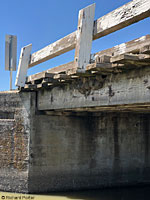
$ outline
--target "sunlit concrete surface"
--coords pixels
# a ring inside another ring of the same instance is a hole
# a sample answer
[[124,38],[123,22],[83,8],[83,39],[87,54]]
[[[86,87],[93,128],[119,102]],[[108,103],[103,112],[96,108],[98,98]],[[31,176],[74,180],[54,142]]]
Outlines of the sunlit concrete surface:
[[122,188],[105,189],[97,190],[80,191],[76,192],[71,192],[61,193],[63,192],[58,193],[44,194],[36,195],[22,194],[12,193],[0,192],[0,199],[7,199],[16,200],[14,199],[21,200],[30,200],[28,199],[37,200],[70,200],[68,199],[73,200],[149,200],[150,198],[150,186],[146,186],[142,187],[138,187]]

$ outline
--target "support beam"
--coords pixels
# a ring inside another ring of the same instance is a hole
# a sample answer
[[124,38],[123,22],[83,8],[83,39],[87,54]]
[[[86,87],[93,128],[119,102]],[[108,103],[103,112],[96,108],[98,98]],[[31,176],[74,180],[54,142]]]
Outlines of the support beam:
[[53,78],[54,76],[54,74],[52,73],[44,72],[40,72],[42,73],[38,73],[30,76],[26,79],[26,82],[29,82],[27,83],[38,80],[45,78]]
[[91,49],[92,45],[93,31],[94,20],[95,10],[95,4],[93,4],[79,11],[78,24],[78,28],[76,34],[76,41],[75,56],[74,60],[77,71],[84,72],[86,68],[86,65],[89,64],[90,60]]
[[21,51],[19,62],[17,74],[16,79],[15,85],[19,87],[24,87],[25,85],[27,73],[29,63],[30,59],[31,52],[32,46],[32,44],[29,44],[29,45],[22,48]]
[[[121,29],[146,18],[150,16],[150,1],[148,0],[134,0],[113,11],[98,19],[94,22],[93,35],[93,40],[97,39],[104,36]],[[43,62],[60,55],[71,50],[75,48],[76,42],[76,31],[59,40],[36,52],[32,54],[31,59],[31,63],[30,61],[29,67],[32,67]]]
[[150,62],[150,55],[138,54],[122,54],[120,55],[111,57],[110,62],[113,63],[117,63],[126,64],[126,62],[133,63],[131,62],[135,62],[136,65],[136,62],[147,63],[149,66]]
[[60,55],[69,51],[75,48],[76,40],[76,31],[59,40],[51,44],[36,52],[31,55],[31,61],[29,65],[29,68],[46,61]]
[[[141,52],[141,48],[145,47],[146,46],[150,45],[150,35],[146,35],[139,38],[137,38],[131,41],[124,43],[121,44],[111,48],[98,52],[96,54],[97,60],[99,56],[106,56],[119,55],[123,53],[137,53]],[[75,68],[74,63],[73,61],[53,68],[48,69],[48,70],[38,73],[39,77],[40,76],[45,72],[52,73],[63,73],[73,69],[74,70]],[[34,77],[36,76],[32,75],[28,77],[34,80]],[[89,66],[87,66],[88,71],[89,70]],[[90,65],[90,69],[91,67],[93,65]],[[107,67],[107,64],[106,65]]]
[[150,45],[148,45],[144,46],[144,47],[140,49],[140,53],[149,54],[150,54]]
[[111,33],[121,29],[130,25],[144,19],[145,18],[150,17],[150,0],[133,0],[128,3],[116,9],[100,18],[95,21],[94,32],[94,39],[98,39],[99,38],[107,35]]
[[71,109],[86,108],[97,107],[104,107],[124,105],[141,104],[141,105],[146,104],[150,104],[150,67],[140,68],[129,71],[125,73],[113,74],[109,75],[103,80],[103,84],[99,84],[100,82],[95,80],[91,85],[92,78],[85,84],[78,80],[72,84],[65,87],[55,87],[50,90],[43,90],[38,92],[38,110]]
[[101,51],[96,53],[96,56],[100,56],[104,55],[111,56],[116,56],[127,53],[138,53],[140,52],[141,54],[141,48],[143,48],[145,46],[150,45],[150,35],[146,35],[128,42],[120,44],[108,49],[104,50]]
[[68,63],[67,63],[54,67],[47,70],[48,73],[63,73],[70,69],[74,68],[74,62],[73,61]]

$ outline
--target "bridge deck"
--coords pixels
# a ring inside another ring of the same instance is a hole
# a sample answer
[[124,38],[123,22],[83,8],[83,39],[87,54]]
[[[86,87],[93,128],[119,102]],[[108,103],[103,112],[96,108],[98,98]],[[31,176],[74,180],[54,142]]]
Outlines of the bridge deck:
[[85,73],[80,73],[73,67],[75,63],[71,62],[62,66],[59,66],[40,73],[35,74],[28,77],[23,91],[37,91],[37,105],[39,110],[48,111],[87,111],[133,111],[146,112],[150,110],[150,85],[149,81],[150,77],[150,35],[148,35],[134,40],[100,52],[96,53],[94,58],[89,65],[87,65]]
[[139,67],[149,66],[150,64],[150,35],[148,35],[123,44],[122,44],[106,50],[101,51],[97,53],[92,57],[94,58],[89,65],[87,65],[85,73],[78,73],[78,72],[74,66],[74,62],[72,62],[62,65],[59,66],[40,73],[35,74],[28,77],[24,89],[29,90],[34,90],[46,88],[51,88],[55,87],[59,85],[71,83],[72,82],[76,79],[83,79],[85,82],[85,79],[90,77],[95,79],[98,75],[100,79],[106,75],[115,73],[119,73],[127,71],[130,69],[133,69]]

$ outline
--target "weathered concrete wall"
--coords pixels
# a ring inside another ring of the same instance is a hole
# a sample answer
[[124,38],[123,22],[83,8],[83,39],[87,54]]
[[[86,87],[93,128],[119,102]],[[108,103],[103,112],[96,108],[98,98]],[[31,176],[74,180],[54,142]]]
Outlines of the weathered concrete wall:
[[30,116],[33,111],[31,107],[34,94],[32,93],[21,93],[14,91],[16,92],[0,92],[0,190],[3,191],[24,192],[28,192],[28,188],[29,156],[29,150],[30,128]]
[[30,148],[31,148],[31,159],[29,171],[29,192],[45,192],[59,190],[94,188],[113,186],[130,185],[145,183],[150,183],[150,132],[150,114],[124,113],[103,113],[92,114],[88,114],[85,116],[58,116],[36,115],[33,121],[33,123]]
[[106,108],[109,110],[113,107],[121,105],[130,104],[145,104],[150,105],[149,101],[150,97],[150,68],[149,66],[143,67],[131,70],[126,71],[121,73],[113,73],[103,76],[100,75],[96,77],[83,79],[82,78],[74,80],[73,84],[66,84],[56,87],[54,87],[50,90],[39,90],[38,95],[37,105],[39,110],[62,109],[71,109],[88,108],[93,107],[91,108],[99,107],[99,110],[105,110]]
[[150,115],[130,112],[125,113],[121,112],[116,113],[98,112],[92,113],[88,112],[81,116],[73,113],[69,116],[62,115],[60,116],[54,116],[46,115],[45,112],[40,112],[36,110],[36,93],[32,92],[10,92],[12,93],[4,92],[0,94],[0,184],[0,190],[18,192],[34,193],[63,190],[94,188],[127,185],[133,185],[145,183],[150,183]]

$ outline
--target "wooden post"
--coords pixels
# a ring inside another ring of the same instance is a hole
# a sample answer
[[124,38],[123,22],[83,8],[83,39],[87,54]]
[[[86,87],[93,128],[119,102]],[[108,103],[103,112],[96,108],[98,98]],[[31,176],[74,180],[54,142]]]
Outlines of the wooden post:
[[89,64],[91,51],[93,36],[94,17],[95,13],[95,4],[93,4],[79,11],[78,22],[78,26],[76,34],[76,41],[75,56],[74,60],[75,64],[75,66],[79,72],[84,72],[86,68],[86,65]]
[[30,59],[31,52],[32,46],[32,44],[29,44],[29,45],[22,48],[21,51],[19,62],[17,74],[16,79],[15,85],[19,87],[24,87],[25,85],[26,78],[27,74],[28,67]]
[[[150,17],[150,0],[132,0],[126,4],[101,17],[94,21],[93,34],[93,40],[103,37],[109,34],[126,27],[132,24],[144,19],[145,18]],[[78,30],[73,32],[65,37],[60,39],[53,43],[35,52],[31,55],[31,59],[28,67],[32,67],[55,57],[67,52],[75,48],[76,46],[76,33]]]

